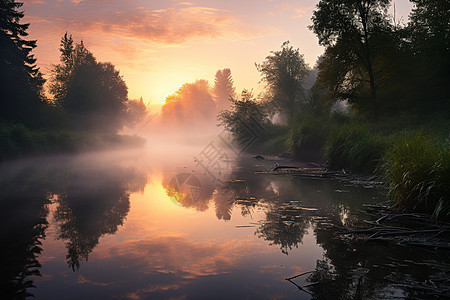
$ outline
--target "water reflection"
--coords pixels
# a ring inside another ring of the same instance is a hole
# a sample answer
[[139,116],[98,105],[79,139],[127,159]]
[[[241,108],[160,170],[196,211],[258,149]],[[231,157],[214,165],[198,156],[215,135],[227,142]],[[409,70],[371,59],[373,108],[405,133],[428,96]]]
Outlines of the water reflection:
[[3,298],[8,299],[24,298],[31,295],[29,288],[33,287],[33,283],[30,279],[30,276],[40,276],[40,264],[37,259],[37,255],[42,252],[41,241],[45,236],[45,231],[48,226],[46,219],[48,211],[45,191],[45,187],[40,178],[40,174],[33,169],[23,166],[21,172],[15,172],[15,170],[6,166],[3,170],[7,176],[2,176],[0,182],[0,234],[1,245],[0,250],[0,264],[2,267],[0,288]]
[[208,207],[210,201],[215,188],[214,181],[208,176],[200,174],[188,173],[179,173],[174,175],[169,173],[164,175],[162,183],[167,195],[177,204],[187,208],[194,208],[199,211],[205,211]]
[[81,260],[87,261],[90,253],[98,243],[100,237],[106,234],[114,234],[123,223],[129,211],[130,205],[129,199],[130,193],[143,190],[146,183],[146,174],[137,172],[134,168],[121,165],[122,160],[92,165],[92,161],[77,161],[76,165],[71,161],[59,166],[59,173],[60,185],[52,187],[58,192],[54,192],[54,201],[57,207],[53,216],[59,227],[58,238],[66,241],[67,253],[66,257],[68,265],[74,270],[79,269]]
[[[314,229],[317,241],[325,250],[324,258],[318,261],[315,269],[309,281],[315,283],[310,287],[315,299],[336,299],[332,295],[340,295],[339,299],[387,299],[396,298],[419,299],[436,299],[450,296],[446,294],[435,293],[434,288],[442,283],[446,286],[450,283],[448,276],[450,270],[449,253],[425,251],[421,249],[394,245],[365,242],[360,240],[347,238],[336,233],[342,229],[337,226],[322,225],[319,221]],[[331,224],[339,224],[337,216]],[[349,228],[355,228],[358,220],[354,220],[354,225]]]
[[2,295],[7,295],[7,298],[22,298],[32,295],[29,289],[34,286],[30,276],[40,276],[40,264],[37,257],[42,251],[41,245],[46,236],[45,232],[48,227],[49,206],[56,206],[53,216],[59,227],[58,237],[66,242],[67,250],[67,264],[74,270],[79,268],[81,260],[88,260],[89,254],[98,243],[100,237],[106,234],[113,234],[124,221],[130,206],[129,198],[130,192],[142,191],[147,182],[147,175],[132,168],[122,160],[110,161],[103,161],[94,156],[81,158],[77,157],[44,158],[36,160],[28,160],[2,165],[0,171],[0,204],[1,239],[3,245],[0,256],[2,266]]
[[[137,156],[119,156],[103,159],[104,154],[80,157],[51,158],[11,165],[2,165],[0,170],[1,204],[0,214],[2,244],[0,258],[3,267],[1,292],[8,298],[23,298],[34,291],[29,289],[35,280],[38,298],[57,298],[70,290],[77,299],[89,291],[93,297],[138,299],[195,298],[270,298],[333,299],[422,298],[429,295],[429,290],[419,291],[409,288],[413,282],[432,282],[439,284],[450,272],[448,254],[432,253],[396,246],[371,244],[339,235],[340,230],[360,227],[364,223],[360,211],[363,205],[385,199],[382,191],[353,186],[345,182],[298,178],[294,176],[268,174],[275,161],[259,161],[243,157],[235,165],[227,178],[220,182],[212,180],[210,176],[183,168],[168,167],[156,172]],[[310,296],[283,279],[306,271],[314,271],[308,275],[295,279],[302,286],[309,285]],[[58,261],[58,250],[65,254]],[[61,286],[61,291],[56,291],[53,286]],[[61,264],[65,265],[66,271],[61,271]],[[42,272],[44,278],[35,277]]]

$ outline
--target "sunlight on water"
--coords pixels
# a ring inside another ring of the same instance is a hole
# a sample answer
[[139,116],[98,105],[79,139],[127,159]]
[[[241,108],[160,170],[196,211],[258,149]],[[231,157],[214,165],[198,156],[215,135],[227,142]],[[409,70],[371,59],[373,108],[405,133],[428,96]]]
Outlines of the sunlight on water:
[[[199,166],[211,153],[212,139],[199,139],[197,144],[184,147],[164,147],[171,143],[160,142],[146,149],[131,151],[96,152],[73,156],[45,157],[2,164],[0,171],[3,192],[0,213],[7,214],[2,218],[5,244],[11,247],[4,263],[11,272],[5,276],[15,276],[16,286],[10,286],[12,293],[31,280],[37,288],[26,288],[39,299],[234,299],[246,297],[254,299],[306,299],[335,295],[354,296],[363,284],[370,299],[406,295],[404,291],[381,279],[397,271],[398,259],[412,261],[419,255],[413,250],[363,244],[339,235],[339,231],[352,228],[362,222],[360,211],[364,205],[386,199],[377,190],[358,187],[334,180],[300,178],[268,172],[276,165],[288,162],[269,158],[262,160],[243,155],[229,155],[226,166],[215,173]],[[17,272],[36,274],[42,275],[17,277]],[[284,279],[307,272],[290,282]],[[294,285],[311,286],[304,292]]]
[[[133,193],[130,197],[130,210],[122,227],[114,234],[101,237],[98,244],[89,256],[89,262],[81,262],[80,270],[75,273],[65,265],[66,246],[65,242],[56,238],[59,224],[55,221],[56,202],[50,205],[49,226],[46,238],[43,242],[44,253],[39,258],[44,276],[36,281],[38,287],[36,295],[40,298],[46,298],[50,290],[45,289],[46,285],[58,283],[61,289],[51,291],[52,298],[59,292],[62,298],[65,293],[64,286],[77,285],[77,289],[71,293],[78,296],[98,290],[98,295],[105,295],[137,299],[150,297],[183,296],[185,289],[198,288],[194,295],[204,295],[200,286],[205,280],[219,290],[223,290],[222,281],[242,287],[255,284],[261,289],[283,294],[289,291],[295,291],[291,286],[284,282],[284,278],[315,268],[315,260],[322,258],[322,251],[316,242],[310,225],[301,244],[287,255],[281,253],[279,247],[255,236],[255,229],[266,216],[268,208],[262,205],[253,208],[250,215],[243,216],[239,208],[234,206],[230,221],[218,221],[213,203],[204,211],[199,211],[194,208],[185,208],[175,203],[168,195],[160,179],[154,179],[145,186],[143,193]],[[231,296],[236,292],[226,291]],[[282,286],[277,288],[273,284]]]

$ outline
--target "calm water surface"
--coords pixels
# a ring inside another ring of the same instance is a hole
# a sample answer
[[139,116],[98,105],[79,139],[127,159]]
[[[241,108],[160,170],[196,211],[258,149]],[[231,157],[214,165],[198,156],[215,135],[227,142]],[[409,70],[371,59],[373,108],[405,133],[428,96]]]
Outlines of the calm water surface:
[[[353,186],[335,181],[303,178],[267,173],[278,162],[242,157],[230,160],[226,170],[219,176],[199,170],[197,158],[189,154],[164,159],[158,154],[157,159],[144,151],[133,152],[95,153],[79,156],[39,158],[6,163],[1,166],[1,179],[2,292],[6,298],[34,296],[38,299],[322,299],[412,298],[424,296],[392,283],[393,281],[424,280],[443,271],[421,264],[433,260],[448,264],[448,257],[415,249],[369,244],[342,238],[336,232],[362,222],[360,210],[364,205],[385,200],[384,190]],[[292,281],[301,286],[312,285],[303,292],[284,278],[310,271]]]

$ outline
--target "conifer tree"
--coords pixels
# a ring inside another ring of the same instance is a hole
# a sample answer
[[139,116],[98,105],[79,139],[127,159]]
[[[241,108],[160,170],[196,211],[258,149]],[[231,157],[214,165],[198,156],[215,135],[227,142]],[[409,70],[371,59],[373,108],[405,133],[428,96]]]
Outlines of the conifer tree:
[[36,60],[31,53],[36,46],[36,40],[26,40],[25,37],[29,35],[27,31],[30,24],[21,24],[21,20],[24,16],[23,12],[18,10],[24,4],[13,0],[0,0],[0,109],[0,118],[13,122],[20,122],[34,126],[39,123],[39,112],[42,107],[42,87],[45,81],[41,73],[36,65]]

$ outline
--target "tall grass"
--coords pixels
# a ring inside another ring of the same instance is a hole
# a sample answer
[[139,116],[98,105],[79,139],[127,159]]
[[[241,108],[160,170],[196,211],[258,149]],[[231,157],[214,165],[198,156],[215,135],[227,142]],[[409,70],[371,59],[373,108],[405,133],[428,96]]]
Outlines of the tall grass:
[[289,142],[289,149],[293,154],[295,159],[303,160],[307,159],[320,160],[323,156],[322,149],[328,134],[328,124],[326,118],[316,118],[310,117],[308,118],[304,118],[298,122],[292,127]]
[[434,218],[450,218],[450,212],[450,143],[449,139],[437,141],[425,136],[421,133],[411,133],[411,132],[398,137],[393,148],[385,154],[381,167],[390,185],[390,195],[394,200],[398,208],[432,213]]
[[378,163],[381,159],[389,146],[389,138],[381,135],[369,132],[366,128],[356,124],[345,124],[332,127],[326,140],[325,147],[325,154],[331,167],[338,168],[347,168],[354,171],[367,172],[375,172]]
[[265,130],[264,134],[259,142],[257,146],[258,150],[262,153],[272,155],[278,155],[287,152],[289,149],[289,131],[290,133],[289,127],[284,125],[270,124],[265,124]]

